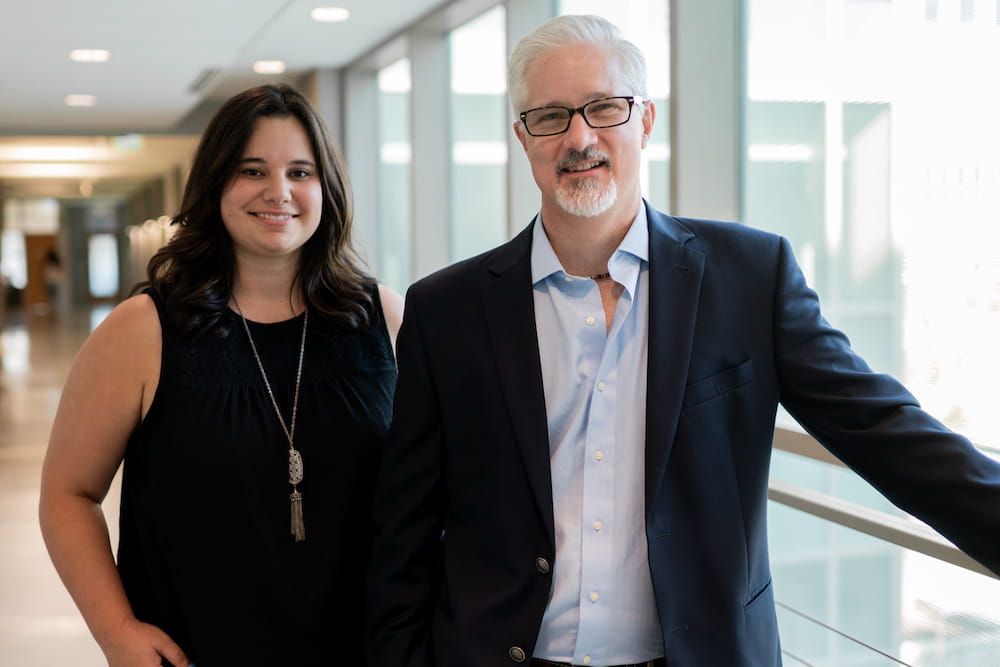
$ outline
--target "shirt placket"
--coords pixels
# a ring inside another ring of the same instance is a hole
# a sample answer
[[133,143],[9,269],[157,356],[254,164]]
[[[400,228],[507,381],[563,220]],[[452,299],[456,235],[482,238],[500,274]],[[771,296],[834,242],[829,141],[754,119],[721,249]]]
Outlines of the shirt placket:
[[614,591],[609,588],[614,572],[614,510],[616,451],[615,432],[617,401],[618,362],[621,353],[618,334],[630,309],[631,301],[626,298],[620,299],[610,332],[605,335],[605,319],[599,292],[596,288],[595,314],[585,316],[585,325],[594,330],[588,334],[587,342],[598,346],[596,359],[600,359],[594,375],[588,378],[591,384],[584,450],[583,476],[584,480],[581,516],[581,562],[580,623],[574,663],[587,665],[602,659],[608,643],[609,615],[615,607],[613,600]]

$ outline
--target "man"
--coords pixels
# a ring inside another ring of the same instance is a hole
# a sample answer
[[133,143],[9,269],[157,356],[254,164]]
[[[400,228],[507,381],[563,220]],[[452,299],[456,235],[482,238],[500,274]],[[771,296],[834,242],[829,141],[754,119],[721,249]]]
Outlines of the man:
[[514,126],[542,195],[541,213],[516,239],[494,250],[443,270],[411,286],[398,343],[399,372],[394,417],[374,504],[376,534],[370,571],[369,656],[373,667],[496,667],[514,665],[779,666],[781,659],[766,542],[766,492],[775,414],[779,401],[816,437],[901,507],[924,519],[995,571],[1000,569],[1000,467],[921,410],[913,397],[894,379],[873,373],[823,317],[784,239],[739,225],[671,218],[644,204],[639,187],[639,162],[657,114],[646,96],[642,55],[602,18],[565,16],[554,19],[520,41],[511,58],[509,92],[519,119]]

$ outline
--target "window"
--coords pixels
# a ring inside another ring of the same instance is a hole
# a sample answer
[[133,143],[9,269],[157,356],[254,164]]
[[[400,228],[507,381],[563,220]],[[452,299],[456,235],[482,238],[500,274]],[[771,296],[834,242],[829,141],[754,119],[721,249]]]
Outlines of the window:
[[378,76],[378,123],[380,156],[378,174],[378,198],[377,229],[380,281],[401,292],[409,285],[411,269],[410,254],[410,179],[411,157],[410,130],[410,100],[411,80],[409,59],[402,58],[380,70]]
[[0,274],[10,287],[20,290],[25,289],[28,281],[28,259],[24,235],[57,235],[59,228],[59,202],[51,197],[42,199],[15,199],[4,202],[2,215],[0,219],[4,220],[0,242]]
[[114,298],[118,295],[119,287],[118,252],[117,235],[110,233],[96,233],[91,235],[88,240],[88,283],[91,296],[98,299]]
[[[745,114],[744,222],[788,237],[831,322],[849,335],[853,345],[875,369],[899,377],[933,415],[985,447],[1000,446],[1000,430],[994,390],[1000,371],[1000,224],[1000,93],[987,74],[1000,55],[996,4],[982,2],[886,0],[748,0],[747,95]],[[958,585],[954,566],[924,562],[911,553],[875,543],[794,510],[771,507],[772,555],[777,599],[913,664],[990,664],[997,654],[989,641],[1000,629],[998,583],[975,574]],[[776,452],[772,475],[888,511],[893,509],[854,474]],[[837,664],[859,650],[834,639],[815,641],[800,632],[801,618],[780,614],[785,647],[810,664]],[[856,590],[876,591],[878,595],[858,598]]]
[[455,261],[494,247],[506,240],[506,173],[507,153],[506,134],[511,131],[507,118],[506,80],[505,11],[499,5],[452,31],[448,36],[451,72],[450,119],[451,133],[451,199],[450,260]]
[[1000,35],[995,14],[979,13],[977,23],[967,24],[956,10],[948,23],[928,20],[924,9],[909,2],[882,0],[751,0],[750,5],[745,222],[789,236],[830,320],[849,334],[855,346],[876,369],[897,375],[933,414],[983,446],[1000,445],[1000,425],[990,389],[1000,377],[1000,352],[994,342],[1000,338],[1000,224],[1000,90],[982,78],[1000,55]]
[[23,290],[27,282],[27,270],[24,234],[20,229],[4,229],[0,241],[0,249],[2,249],[2,256],[0,256],[0,280],[5,280],[10,287]]
[[[670,121],[669,106],[670,82],[668,0],[631,0],[627,2],[610,3],[605,0],[560,0],[560,14],[592,14],[602,16],[619,27],[626,38],[634,43],[642,52],[646,58],[649,94],[656,106],[656,120],[647,147],[643,152],[641,168],[641,187],[643,195],[654,207],[666,211],[670,208],[669,196],[670,166],[669,131]],[[621,91],[622,95],[636,91]]]

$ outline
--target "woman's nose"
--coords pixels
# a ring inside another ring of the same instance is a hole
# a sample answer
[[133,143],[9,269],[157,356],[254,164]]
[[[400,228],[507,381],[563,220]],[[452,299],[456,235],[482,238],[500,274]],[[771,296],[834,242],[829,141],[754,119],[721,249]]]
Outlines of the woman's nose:
[[263,195],[265,201],[281,204],[290,200],[291,195],[289,181],[282,175],[275,175],[268,179]]

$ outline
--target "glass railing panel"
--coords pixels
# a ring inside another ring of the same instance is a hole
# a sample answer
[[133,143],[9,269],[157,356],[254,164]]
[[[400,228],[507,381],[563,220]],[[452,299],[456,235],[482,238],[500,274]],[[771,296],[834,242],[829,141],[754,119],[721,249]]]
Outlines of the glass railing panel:
[[[981,667],[1000,664],[1000,581],[917,553],[771,501],[769,508],[772,566],[779,623],[786,663],[833,667],[903,664],[933,667]],[[797,478],[794,482],[806,485],[806,479]]]

